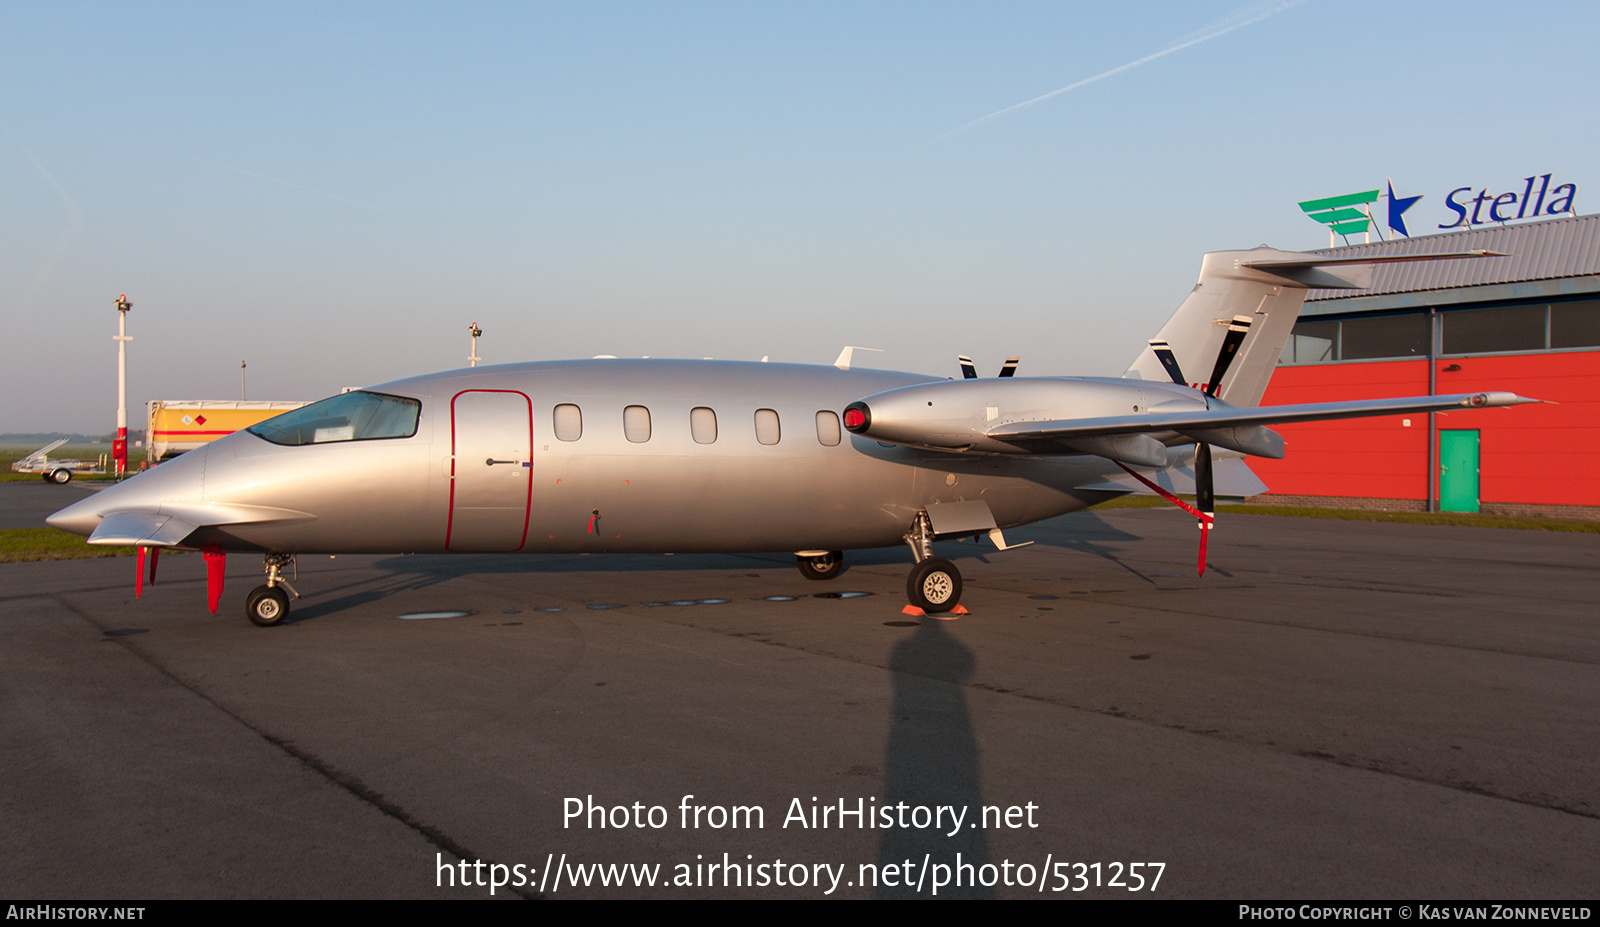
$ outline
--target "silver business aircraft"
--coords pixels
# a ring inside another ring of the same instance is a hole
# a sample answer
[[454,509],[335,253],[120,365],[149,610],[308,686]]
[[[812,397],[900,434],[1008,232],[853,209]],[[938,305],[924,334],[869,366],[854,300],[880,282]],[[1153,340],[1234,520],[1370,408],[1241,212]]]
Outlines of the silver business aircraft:
[[839,574],[844,550],[908,544],[915,560],[906,587],[913,608],[960,611],[961,577],[955,565],[933,554],[934,539],[987,537],[1006,550],[1003,531],[1145,489],[1160,493],[1199,518],[1202,574],[1215,494],[1248,495],[1265,490],[1242,457],[1283,457],[1284,442],[1267,424],[1510,405],[1535,401],[1501,392],[1257,407],[1310,287],[1367,287],[1374,263],[1495,256],[1484,252],[1334,259],[1260,248],[1206,254],[1197,286],[1121,378],[1014,377],[1014,358],[997,378],[980,378],[966,357],[961,380],[852,367],[849,347],[832,367],[719,361],[595,359],[479,367],[400,380],[322,400],[230,435],[50,515],[50,525],[88,536],[88,543],[139,547],[138,587],[162,548],[200,549],[206,556],[210,610],[217,611],[226,552],[264,553],[266,581],[247,597],[247,616],[258,625],[279,624],[290,611],[284,572],[298,552],[795,552],[802,575],[823,581]]

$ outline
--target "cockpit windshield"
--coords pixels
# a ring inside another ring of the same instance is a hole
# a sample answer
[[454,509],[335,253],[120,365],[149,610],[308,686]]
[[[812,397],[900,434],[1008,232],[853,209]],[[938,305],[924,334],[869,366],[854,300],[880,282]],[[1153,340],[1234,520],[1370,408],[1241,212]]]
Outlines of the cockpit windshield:
[[365,440],[412,437],[416,432],[420,415],[420,402],[414,399],[364,391],[352,391],[311,404],[264,421],[246,430],[274,444],[292,446]]

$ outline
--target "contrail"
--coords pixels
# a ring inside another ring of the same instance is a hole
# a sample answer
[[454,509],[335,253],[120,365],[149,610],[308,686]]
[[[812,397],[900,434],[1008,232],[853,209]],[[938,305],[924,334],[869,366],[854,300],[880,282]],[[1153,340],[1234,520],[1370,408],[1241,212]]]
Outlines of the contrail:
[[35,274],[29,288],[25,308],[30,308],[39,291],[52,274],[56,264],[71,243],[77,238],[83,226],[82,213],[79,205],[15,134],[8,123],[0,119],[0,127],[59,197],[65,209],[67,222],[53,249]]
[[1258,3],[1242,8],[1159,51],[1026,101],[981,117],[939,136],[940,141],[982,124],[1049,99],[1130,70],[1152,61],[1221,36],[1240,28],[1254,24],[1305,2],[1307,0],[1285,0],[1280,2],[1266,4]]

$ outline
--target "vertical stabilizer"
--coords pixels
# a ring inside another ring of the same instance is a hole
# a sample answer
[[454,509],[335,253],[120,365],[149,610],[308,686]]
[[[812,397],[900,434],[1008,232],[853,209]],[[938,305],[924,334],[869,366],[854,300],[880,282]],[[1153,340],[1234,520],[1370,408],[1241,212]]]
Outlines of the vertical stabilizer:
[[1364,289],[1371,285],[1374,264],[1496,257],[1505,255],[1485,250],[1439,253],[1392,254],[1333,257],[1263,248],[1205,254],[1199,280],[1191,293],[1125,373],[1128,378],[1168,381],[1183,371],[1193,378],[1211,369],[1213,378],[1205,384],[1194,380],[1188,384],[1237,407],[1257,407],[1300,312],[1308,289]]
[[[1226,347],[1234,348],[1214,395],[1235,406],[1257,406],[1300,311],[1308,286],[1249,266],[1245,263],[1276,259],[1311,259],[1309,255],[1260,248],[1248,251],[1215,252],[1204,255],[1201,273],[1195,288],[1157,334],[1155,339],[1171,349],[1167,364],[1153,349],[1145,348],[1124,376],[1161,381],[1168,381],[1174,366],[1194,378],[1217,370]],[[1206,390],[1207,382],[1195,380],[1188,385]],[[1246,329],[1242,342],[1237,341],[1241,328]],[[1228,344],[1231,331],[1236,342]]]

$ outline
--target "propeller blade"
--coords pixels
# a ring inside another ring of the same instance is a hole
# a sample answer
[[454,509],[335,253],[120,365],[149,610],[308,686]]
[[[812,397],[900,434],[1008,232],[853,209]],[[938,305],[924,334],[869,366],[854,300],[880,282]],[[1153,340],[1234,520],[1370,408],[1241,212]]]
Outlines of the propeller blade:
[[1204,392],[1208,396],[1217,396],[1221,382],[1251,326],[1252,318],[1245,316],[1235,316],[1230,322],[1210,380]]
[[1161,340],[1152,340],[1148,343],[1173,382],[1180,385],[1186,385],[1181,369],[1173,351],[1168,342]]
[[1198,575],[1203,576],[1205,571],[1207,543],[1210,530],[1214,522],[1215,511],[1213,465],[1210,444],[1198,443],[1196,447],[1194,468],[1196,491],[1196,507],[1200,510],[1199,526],[1201,533],[1199,550]]
[[1012,356],[1007,358],[998,376],[1004,378],[1013,376],[1021,359],[1017,356]]
[[[1189,505],[1180,498],[1118,460],[1114,462],[1127,473],[1155,493],[1174,505],[1197,517],[1201,533],[1199,552],[1198,574],[1203,577],[1205,569],[1208,535],[1214,521],[1214,515]],[[1207,496],[1211,495],[1210,462],[1209,446],[1198,444],[1196,455],[1196,485],[1199,486],[1200,453],[1198,448],[1202,447],[1206,448],[1205,459]]]
[[975,379],[978,375],[974,363],[970,357],[963,355],[958,355],[958,359],[964,379]]

